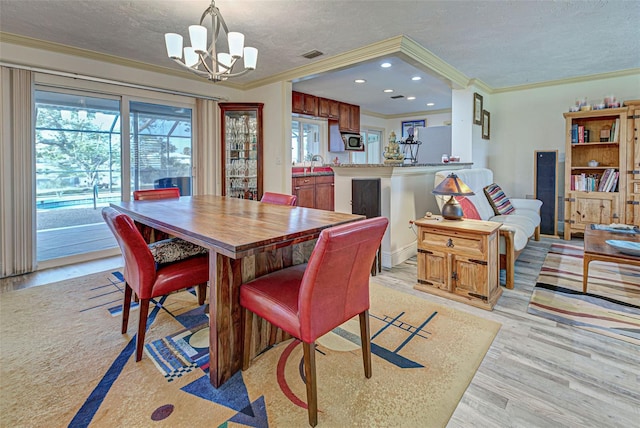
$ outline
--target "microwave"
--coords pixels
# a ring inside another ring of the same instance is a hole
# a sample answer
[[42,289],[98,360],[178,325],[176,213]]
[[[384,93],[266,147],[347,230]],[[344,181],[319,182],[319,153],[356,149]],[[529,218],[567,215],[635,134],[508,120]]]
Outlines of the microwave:
[[357,134],[342,134],[342,138],[344,142],[345,146],[345,150],[358,151],[363,151],[365,150],[361,135]]

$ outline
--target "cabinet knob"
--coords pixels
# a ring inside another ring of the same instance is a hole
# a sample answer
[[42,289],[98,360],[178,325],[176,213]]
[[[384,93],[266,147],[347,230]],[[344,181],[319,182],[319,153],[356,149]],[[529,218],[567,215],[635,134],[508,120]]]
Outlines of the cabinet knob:
[[447,243],[446,244],[447,247],[452,248],[455,246],[451,238],[449,238]]

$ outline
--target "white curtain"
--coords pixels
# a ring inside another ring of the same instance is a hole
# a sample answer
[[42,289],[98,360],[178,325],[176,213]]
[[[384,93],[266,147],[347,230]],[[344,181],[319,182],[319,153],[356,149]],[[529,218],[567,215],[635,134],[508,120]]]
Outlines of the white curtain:
[[215,160],[220,158],[220,149],[216,143],[217,118],[217,104],[214,100],[196,99],[196,118],[195,122],[196,138],[194,154],[194,162],[197,187],[195,194],[203,195],[206,194],[212,195],[221,194],[220,189],[217,189],[217,181],[216,176],[218,169]]
[[36,231],[35,210],[35,186],[33,170],[35,163],[35,152],[33,140],[34,119],[33,102],[34,87],[32,73],[27,70],[19,70],[1,66],[0,103],[0,210],[1,214],[0,227],[0,277],[22,274],[34,271],[36,267],[35,235]]

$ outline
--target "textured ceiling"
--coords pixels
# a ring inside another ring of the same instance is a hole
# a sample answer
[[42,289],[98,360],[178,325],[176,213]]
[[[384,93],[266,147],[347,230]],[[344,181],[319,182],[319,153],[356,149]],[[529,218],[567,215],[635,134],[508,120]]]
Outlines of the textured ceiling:
[[[409,37],[468,77],[478,79],[495,89],[636,68],[640,68],[640,1],[479,1],[273,0],[216,0],[230,30],[245,33],[247,44],[259,48],[258,70],[236,80],[245,84],[388,39],[400,35]],[[166,56],[163,38],[164,32],[177,32],[187,36],[187,27],[197,21],[208,4],[208,0],[47,0],[0,0],[0,31],[108,54],[169,68],[178,68]],[[357,74],[371,73],[367,85],[358,87],[347,83],[354,75],[342,70],[338,76],[318,76],[322,81],[307,80],[294,84],[295,89],[314,91],[319,95],[360,104],[363,109],[384,114],[394,114],[428,110],[424,105],[430,97],[436,100],[449,98],[449,106],[437,101],[433,109],[450,108],[450,98],[440,80],[424,78],[419,88],[402,86],[402,81],[420,70],[397,59],[397,65],[387,74],[377,72],[379,60],[360,65]],[[377,94],[382,86],[388,86],[405,96],[417,95],[415,107],[405,100],[390,100],[387,94]],[[315,49],[324,52],[323,56],[309,60],[300,55]]]

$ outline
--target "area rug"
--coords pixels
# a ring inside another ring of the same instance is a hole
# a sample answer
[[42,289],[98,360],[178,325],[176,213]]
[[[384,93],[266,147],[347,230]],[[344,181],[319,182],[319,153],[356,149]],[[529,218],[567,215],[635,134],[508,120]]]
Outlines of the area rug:
[[[0,296],[1,345],[0,350],[0,426],[132,426],[221,426],[288,427],[307,426],[306,395],[302,375],[302,347],[298,341],[290,340],[276,345],[256,358],[249,370],[239,373],[217,390],[211,386],[208,377],[208,349],[207,316],[191,291],[176,293],[158,301],[151,310],[144,357],[138,364],[133,356],[138,312],[132,312],[128,334],[120,335],[122,287],[120,272],[108,272],[28,289],[5,293]],[[402,426],[441,427],[446,425],[499,329],[499,324],[372,283],[370,316],[373,359],[373,378],[365,379],[360,349],[357,317],[317,341],[317,362],[320,426]]]
[[548,252],[529,303],[528,312],[552,320],[636,344],[640,344],[640,269],[629,265],[594,261],[590,262],[587,293],[583,293],[583,248],[574,245],[554,243]]

